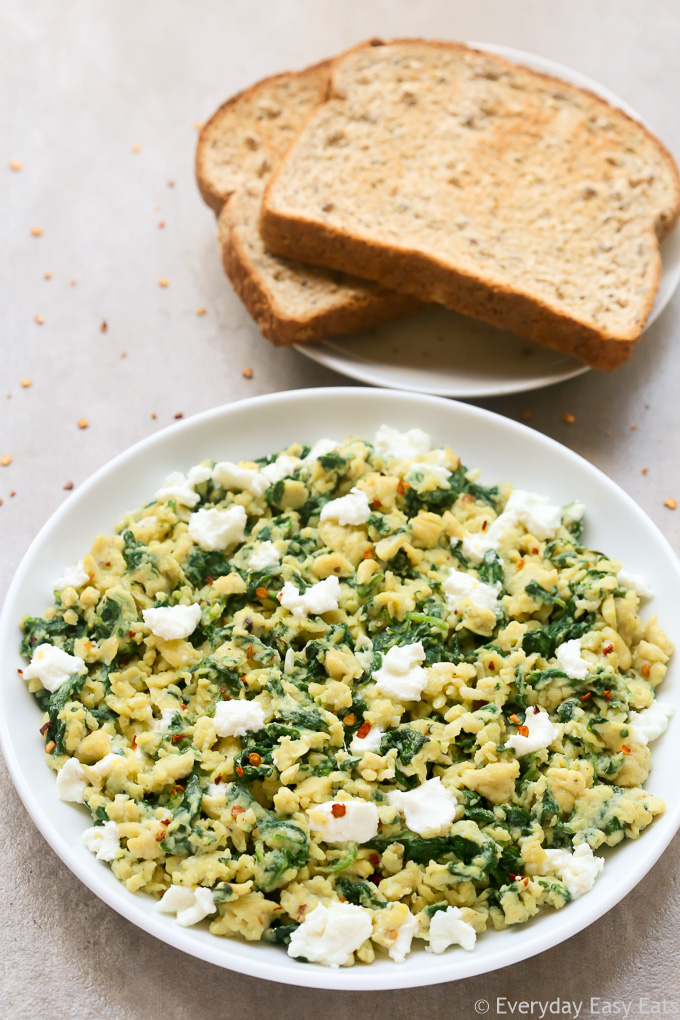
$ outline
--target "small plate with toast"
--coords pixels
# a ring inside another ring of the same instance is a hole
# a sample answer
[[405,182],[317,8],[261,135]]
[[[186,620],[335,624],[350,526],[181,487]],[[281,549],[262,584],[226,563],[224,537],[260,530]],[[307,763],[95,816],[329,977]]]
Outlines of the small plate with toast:
[[572,378],[592,367],[611,371],[629,359],[644,330],[660,315],[680,280],[680,239],[672,231],[680,212],[680,180],[673,158],[626,103],[592,80],[552,61],[506,47],[407,40],[371,41],[305,70],[266,79],[226,102],[201,130],[196,157],[197,178],[203,198],[216,213],[224,270],[264,336],[275,344],[295,345],[301,353],[343,374],[374,385],[466,398],[522,392]]

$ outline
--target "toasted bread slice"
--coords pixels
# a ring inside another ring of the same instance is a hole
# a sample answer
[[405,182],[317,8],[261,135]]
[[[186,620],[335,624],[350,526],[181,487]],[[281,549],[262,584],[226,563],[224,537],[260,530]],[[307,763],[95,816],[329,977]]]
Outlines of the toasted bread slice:
[[444,305],[576,356],[593,367],[613,369],[629,358],[653,304],[660,274],[659,240],[675,225],[680,211],[680,182],[675,164],[666,149],[641,124],[587,91],[459,44],[405,40],[355,49],[332,64],[331,98],[312,114],[267,184],[260,226],[266,245],[279,254],[345,270]]
[[339,272],[306,265],[267,254],[258,230],[262,185],[310,113],[327,97],[330,63],[324,62],[301,72],[280,75],[265,80],[227,101],[211,118],[201,131],[196,152],[196,177],[203,200],[219,215],[219,233],[224,268],[239,296],[265,336],[275,344],[303,343],[364,328],[415,311],[421,303],[410,295],[393,294],[374,282],[360,281]]

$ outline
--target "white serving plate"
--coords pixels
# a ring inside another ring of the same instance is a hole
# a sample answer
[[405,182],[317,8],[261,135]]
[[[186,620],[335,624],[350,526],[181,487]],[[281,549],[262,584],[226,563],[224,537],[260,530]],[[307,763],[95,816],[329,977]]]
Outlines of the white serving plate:
[[[416,315],[351,335],[335,337],[313,344],[296,346],[299,352],[315,361],[351,378],[379,386],[467,399],[522,392],[564,381],[587,372],[589,368],[572,357],[438,306],[431,306]],[[513,48],[471,41],[470,47],[490,52],[589,90],[644,124],[644,120],[625,102],[604,86],[577,71],[551,60]],[[675,230],[661,245],[662,273],[656,299],[645,329],[655,321],[667,305],[680,280],[680,230]]]
[[[312,442],[324,436],[340,439],[349,434],[371,438],[383,421],[403,429],[418,426],[431,433],[436,443],[448,443],[468,465],[482,468],[484,482],[506,481],[543,494],[562,504],[579,497],[587,506],[586,542],[624,561],[626,568],[647,577],[656,594],[646,613],[653,611],[676,644],[680,644],[680,566],[667,542],[638,506],[605,475],[572,452],[539,433],[486,410],[430,396],[359,388],[299,390],[259,397],[202,413],[145,439],[104,466],[66,500],[33,541],[11,585],[0,620],[0,741],[10,773],[28,812],[53,849],[88,888],[130,921],[171,945],[204,960],[250,975],[291,984],[334,989],[381,990],[445,982],[504,967],[543,951],[582,930],[621,900],[651,868],[680,825],[673,732],[678,722],[653,745],[653,769],[647,787],[667,801],[667,811],[635,842],[629,841],[607,855],[607,864],[593,891],[558,912],[548,911],[525,925],[481,936],[473,953],[454,948],[437,957],[418,949],[400,966],[385,958],[349,969],[332,970],[294,961],[279,947],[214,937],[205,927],[181,928],[169,916],[158,914],[150,897],[129,893],[81,844],[81,833],[92,823],[85,808],[57,800],[53,774],[45,765],[43,741],[38,732],[39,710],[16,671],[25,664],[19,654],[19,620],[26,614],[42,613],[51,603],[51,584],[67,564],[81,558],[98,532],[108,533],[125,512],[148,501],[171,469],[185,470],[203,458],[244,460],[277,450],[297,439]],[[663,689],[663,701],[680,704],[678,669],[674,666]]]

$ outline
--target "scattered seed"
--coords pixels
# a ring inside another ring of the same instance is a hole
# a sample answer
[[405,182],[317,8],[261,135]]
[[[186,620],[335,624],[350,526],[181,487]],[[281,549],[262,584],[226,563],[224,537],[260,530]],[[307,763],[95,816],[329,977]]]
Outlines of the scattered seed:
[[70,281],[69,285],[72,287],[78,286],[77,285],[77,280],[74,279]]
[[608,429],[605,429],[605,433],[607,436],[611,436],[612,435],[612,431],[610,428],[606,428]]
[[72,481],[68,481],[64,483],[63,488],[64,490],[69,491],[73,489],[74,488],[74,484]]
[[637,430],[638,425],[631,425],[630,428],[631,431]]
[[0,465],[4,467],[10,465],[12,461],[12,457],[8,455],[4,455],[0,457]]
[[247,367],[243,370],[242,374],[245,379],[251,379],[253,376],[253,372],[252,368],[248,367]]
[[158,282],[160,287],[163,288],[167,288],[168,286],[168,280],[165,278],[160,278]]
[[173,180],[168,180],[167,185],[168,187],[173,188],[175,185],[175,181]]
[[3,503],[3,501],[0,497],[0,507]]
[[100,326],[100,332],[105,333],[108,331],[108,325],[106,321],[107,320],[103,320]]
[[159,229],[162,229],[166,226],[165,221],[159,221],[158,226]]
[[32,386],[32,380],[29,378],[25,378],[20,381],[21,388],[28,388]]
[[525,421],[530,421],[533,416],[533,411],[530,409],[526,409],[521,412],[521,418]]
[[77,427],[82,430],[88,428],[90,423],[87,418],[82,418],[77,421]]
[[45,752],[49,754],[53,751],[56,745],[54,741],[50,741],[46,744],[45,748]]
[[174,414],[174,418],[177,420],[181,419],[184,417],[184,413],[180,411]]
[[206,308],[204,307],[198,307],[196,310],[196,315],[198,316],[202,316],[206,314]]
[[33,227],[32,229],[31,227],[31,232],[32,236],[37,237],[41,236],[43,233],[43,229],[40,227]]
[[48,272],[44,273],[44,279],[46,280],[50,280],[53,278],[53,274],[51,272]]
[[127,356],[128,351],[122,351],[120,355],[121,360],[122,359],[125,359]]
[[649,468],[644,468],[641,473],[642,473],[643,476],[646,476],[648,474],[649,470]]
[[152,420],[156,420],[157,419],[157,415],[156,412],[152,412],[151,411],[150,416]]
[[204,126],[204,122],[198,120],[193,122],[193,126],[195,130],[200,131]]
[[141,145],[137,144],[134,144],[131,148],[131,152],[136,154],[140,152],[141,150]]
[[567,424],[573,424],[575,421],[575,416],[571,413],[565,412],[562,416],[562,421]]
[[22,167],[22,163],[17,160],[11,160],[9,163],[9,168],[16,172],[21,171]]
[[40,325],[44,324],[44,318],[40,315],[35,315],[34,317],[34,321],[38,324]]
[[12,499],[16,494],[16,490],[10,490],[9,493],[9,495]]
[[674,511],[677,507],[677,500],[674,498],[667,498],[664,502],[665,506]]

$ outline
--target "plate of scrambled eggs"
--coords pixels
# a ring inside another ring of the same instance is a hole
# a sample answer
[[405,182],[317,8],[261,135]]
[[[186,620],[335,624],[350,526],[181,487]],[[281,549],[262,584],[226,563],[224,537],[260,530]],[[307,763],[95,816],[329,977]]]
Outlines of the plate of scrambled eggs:
[[570,937],[619,901],[652,866],[680,824],[668,728],[674,726],[673,647],[679,608],[679,566],[663,537],[627,495],[585,461],[540,434],[486,411],[435,398],[385,391],[336,389],[277,394],[210,411],[145,440],[98,472],[47,524],[27,553],[3,609],[0,637],[5,678],[0,723],[4,754],[23,802],[55,851],[91,889],[123,915],[171,945],[231,969],[293,984],[346,989],[394,988],[450,980],[507,965]]

